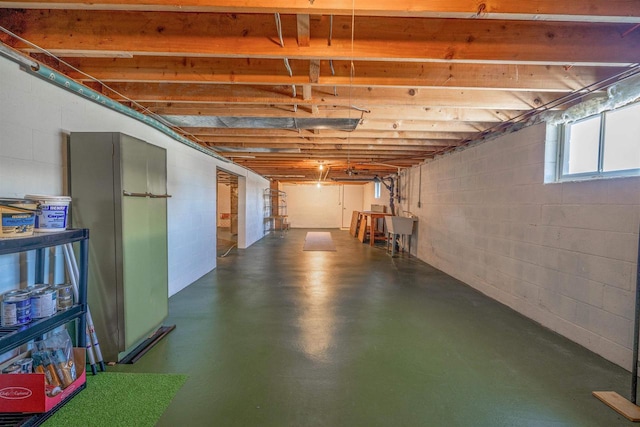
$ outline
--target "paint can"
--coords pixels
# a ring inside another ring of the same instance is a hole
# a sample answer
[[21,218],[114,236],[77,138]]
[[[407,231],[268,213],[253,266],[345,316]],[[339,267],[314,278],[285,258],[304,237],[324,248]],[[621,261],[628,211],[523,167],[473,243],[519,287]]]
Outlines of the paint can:
[[46,284],[33,284],[35,285],[31,285],[26,288],[26,291],[30,292],[31,294],[42,291],[50,287]]
[[26,198],[37,201],[39,212],[35,218],[35,232],[54,232],[66,230],[68,222],[69,205],[71,201],[71,197],[63,196],[35,195],[27,195]]
[[32,200],[7,198],[2,198],[0,201],[0,221],[1,225],[0,232],[0,238],[28,237],[33,235],[35,223],[35,216],[37,213],[37,202]]
[[13,364],[7,367],[2,370],[2,374],[23,374],[21,366],[14,364]]
[[26,324],[31,321],[31,307],[30,292],[23,290],[12,290],[2,295],[2,304],[1,308],[2,326],[17,326]]
[[19,360],[18,360],[12,365],[18,365],[21,369],[21,373],[32,373],[33,361],[31,358],[24,358]]
[[73,288],[71,284],[61,284],[53,286],[57,293],[57,307],[58,311],[63,311],[68,309],[72,307],[74,302]]
[[36,319],[49,317],[55,314],[57,310],[57,291],[50,287],[43,287],[45,288],[32,291],[30,296],[31,302],[32,319]]

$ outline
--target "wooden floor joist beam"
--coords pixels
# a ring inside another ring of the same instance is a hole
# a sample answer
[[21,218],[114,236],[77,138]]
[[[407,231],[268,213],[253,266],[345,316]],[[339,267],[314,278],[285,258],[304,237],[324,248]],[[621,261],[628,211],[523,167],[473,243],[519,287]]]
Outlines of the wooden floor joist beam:
[[[523,63],[549,65],[588,64],[628,65],[637,62],[636,52],[640,51],[640,32],[626,34],[629,24],[483,20],[468,20],[420,18],[355,17],[356,36],[352,42],[351,17],[335,16],[331,46],[327,45],[326,39],[329,29],[329,19],[311,20],[310,46],[298,46],[296,15],[281,16],[284,47],[274,41],[278,38],[272,15],[228,14],[192,14],[161,12],[138,12],[36,10],[17,11],[0,9],[0,24],[24,38],[59,55],[151,55],[256,58],[317,59],[385,61],[431,61],[493,63]],[[27,50],[33,49],[1,33],[0,39],[15,47]],[[109,28],[109,37],[103,35],[105,25]]]
[[[288,85],[293,84],[302,85],[311,83],[315,86],[406,86],[420,88],[438,87],[519,90],[573,91],[622,72],[625,68],[609,67],[577,66],[573,67],[517,64],[479,64],[416,62],[382,62],[360,61],[355,63],[356,73],[352,78],[349,74],[349,61],[334,61],[334,77],[327,60],[288,60],[294,76],[290,76],[280,60],[259,58],[255,59],[140,56],[132,58],[64,58],[70,64],[96,79],[106,82],[196,83]],[[60,70],[80,81],[90,81],[87,76],[61,65]]]
[[303,100],[301,94],[292,99],[291,87],[287,86],[256,86],[234,85],[127,83],[117,83],[109,86],[117,92],[111,95],[116,100],[123,99],[117,94],[121,94],[137,102],[210,103],[227,103],[278,105],[303,105],[334,106],[339,105],[346,107],[350,105],[363,109],[369,106],[382,105],[388,106],[403,105],[441,107],[457,107],[505,110],[526,110],[540,106],[559,98],[565,94],[554,92],[515,92],[492,90],[479,91],[452,89],[375,88],[353,88],[341,91],[339,96],[334,96],[330,89],[314,88],[311,100]]
[[352,3],[339,0],[327,0],[317,3],[306,0],[244,0],[241,4],[222,0],[183,0],[178,3],[173,0],[148,0],[144,2],[132,2],[128,0],[102,0],[98,2],[87,0],[24,0],[22,1],[2,1],[2,7],[19,8],[53,9],[108,10],[199,12],[236,13],[331,14],[337,15],[378,16],[430,17],[447,18],[503,19],[526,19],[594,22],[613,21],[639,22],[640,6],[636,1],[620,0],[558,1],[550,0],[541,0],[534,2],[524,2],[520,0],[499,0],[483,3],[460,0],[417,2],[413,0],[357,0]]

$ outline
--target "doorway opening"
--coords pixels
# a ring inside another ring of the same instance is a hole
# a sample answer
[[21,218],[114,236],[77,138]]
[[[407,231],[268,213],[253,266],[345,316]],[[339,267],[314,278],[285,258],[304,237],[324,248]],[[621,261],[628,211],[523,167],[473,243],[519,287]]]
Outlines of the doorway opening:
[[217,170],[217,256],[220,258],[232,254],[237,247],[238,243],[238,176],[222,170]]

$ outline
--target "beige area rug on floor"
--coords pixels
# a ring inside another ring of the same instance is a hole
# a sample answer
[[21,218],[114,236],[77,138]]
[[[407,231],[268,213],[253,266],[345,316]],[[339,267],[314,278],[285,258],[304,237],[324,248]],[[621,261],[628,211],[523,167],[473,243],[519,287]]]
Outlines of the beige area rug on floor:
[[330,232],[307,232],[305,239],[303,250],[306,251],[336,251]]

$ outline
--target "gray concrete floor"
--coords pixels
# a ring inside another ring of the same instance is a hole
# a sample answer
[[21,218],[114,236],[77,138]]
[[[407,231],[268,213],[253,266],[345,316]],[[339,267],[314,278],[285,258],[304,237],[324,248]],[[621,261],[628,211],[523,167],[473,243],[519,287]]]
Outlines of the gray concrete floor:
[[302,248],[306,230],[293,230],[283,236],[268,236],[244,251],[235,249],[227,257],[218,259],[218,268],[171,298],[169,323],[178,327],[134,365],[118,365],[116,371],[184,373],[191,376],[160,420],[159,426],[617,426],[633,425],[590,395],[593,390],[615,390],[627,397],[630,379],[628,372],[531,321],[411,256],[389,257],[383,247],[364,246],[345,231],[331,230],[337,252],[304,252]]

